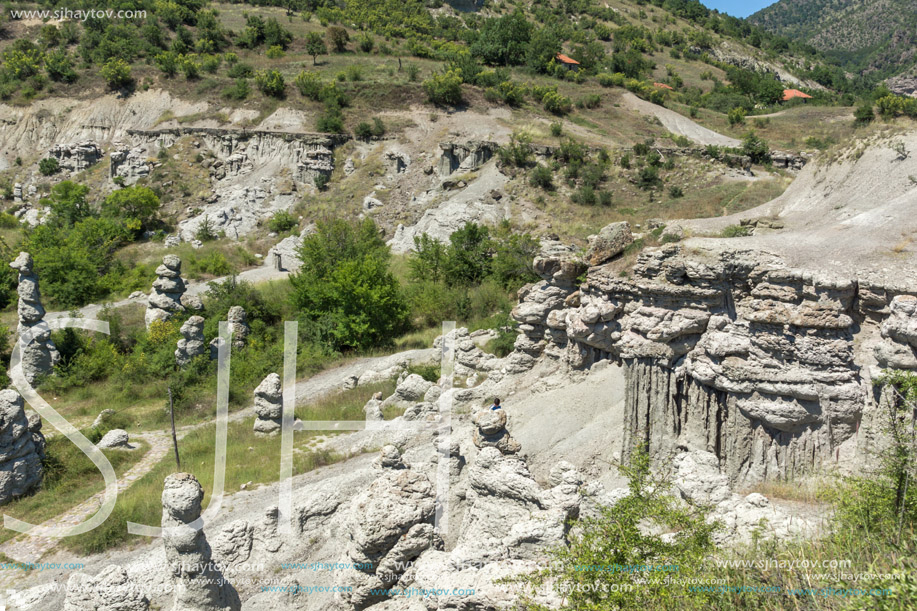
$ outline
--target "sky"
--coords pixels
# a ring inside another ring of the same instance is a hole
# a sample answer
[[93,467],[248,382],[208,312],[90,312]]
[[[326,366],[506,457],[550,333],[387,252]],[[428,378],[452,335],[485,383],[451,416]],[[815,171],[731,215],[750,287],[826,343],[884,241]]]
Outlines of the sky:
[[716,9],[724,13],[737,17],[745,17],[752,14],[765,7],[775,3],[777,0],[701,0],[702,4],[712,9]]

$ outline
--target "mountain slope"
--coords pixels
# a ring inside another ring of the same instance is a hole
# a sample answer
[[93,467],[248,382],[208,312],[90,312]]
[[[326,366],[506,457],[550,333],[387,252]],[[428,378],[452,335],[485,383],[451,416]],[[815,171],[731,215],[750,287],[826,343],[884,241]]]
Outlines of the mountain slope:
[[913,67],[917,61],[917,4],[909,0],[781,0],[775,4],[750,16],[749,21],[765,29],[794,39],[807,41],[851,71],[863,73],[875,73],[883,77],[898,75]]

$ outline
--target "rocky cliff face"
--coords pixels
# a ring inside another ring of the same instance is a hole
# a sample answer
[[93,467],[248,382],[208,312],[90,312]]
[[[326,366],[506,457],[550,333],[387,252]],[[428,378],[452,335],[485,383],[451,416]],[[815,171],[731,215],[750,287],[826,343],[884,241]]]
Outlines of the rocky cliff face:
[[856,278],[832,277],[787,268],[779,258],[756,250],[686,251],[674,244],[641,253],[630,277],[611,265],[591,267],[578,287],[559,269],[577,267],[571,255],[557,254],[535,261],[545,280],[520,292],[521,300],[513,315],[522,325],[517,351],[535,357],[543,354],[577,369],[607,358],[625,364],[627,381],[625,427],[626,449],[645,441],[652,452],[665,454],[683,448],[714,453],[732,483],[791,477],[822,467],[850,467],[872,440],[876,397],[870,382],[881,365],[917,369],[911,330],[915,326],[913,297],[896,296],[894,290],[859,283]]

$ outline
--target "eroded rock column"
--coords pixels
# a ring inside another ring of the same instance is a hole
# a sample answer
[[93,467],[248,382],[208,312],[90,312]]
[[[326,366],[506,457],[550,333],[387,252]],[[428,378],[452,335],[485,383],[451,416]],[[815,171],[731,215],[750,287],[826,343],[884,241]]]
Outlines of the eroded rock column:
[[163,258],[163,262],[155,271],[157,278],[153,284],[145,316],[145,321],[148,329],[155,320],[164,321],[170,319],[174,313],[184,311],[181,299],[185,291],[185,285],[181,275],[181,259],[174,255],[167,255]]
[[18,271],[18,289],[19,300],[17,310],[19,322],[18,334],[28,336],[28,340],[21,351],[21,361],[23,374],[29,383],[33,384],[42,376],[51,374],[60,357],[51,337],[50,329],[42,322],[46,311],[42,306],[38,278],[33,269],[33,260],[28,252],[20,252],[19,256],[9,265]]
[[23,399],[14,389],[0,390],[0,506],[18,497],[27,494],[41,483],[43,475],[42,458],[44,451],[42,446],[37,445],[28,420],[25,414]]

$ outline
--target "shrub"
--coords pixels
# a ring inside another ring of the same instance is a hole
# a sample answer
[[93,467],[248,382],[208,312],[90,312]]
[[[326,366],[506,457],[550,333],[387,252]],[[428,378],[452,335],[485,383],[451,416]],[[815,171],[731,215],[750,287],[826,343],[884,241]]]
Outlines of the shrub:
[[284,48],[279,45],[274,45],[267,50],[266,55],[268,59],[279,59],[285,56]]
[[136,227],[135,233],[139,233],[142,229],[149,228],[161,206],[160,199],[151,189],[143,186],[132,186],[116,190],[107,197],[101,205],[101,214],[106,217],[120,220],[126,223],[128,227]]
[[594,188],[588,185],[583,185],[570,197],[575,204],[586,206],[593,206],[598,202],[595,193]]
[[329,44],[334,51],[339,53],[344,52],[350,39],[347,30],[339,26],[329,26],[326,32]]
[[100,72],[110,89],[118,89],[130,86],[133,82],[130,65],[122,59],[118,58],[114,58],[107,61],[102,67]]
[[430,102],[439,105],[459,105],[462,101],[462,91],[461,87],[462,81],[461,72],[454,70],[448,70],[444,72],[433,74],[430,78],[424,81],[422,85]]
[[334,133],[344,133],[343,117],[339,108],[335,106],[326,106],[325,112],[319,116],[316,123],[316,127],[319,132]]
[[601,103],[601,96],[597,94],[590,94],[580,98],[577,102],[577,108],[584,108],[593,109],[598,107]]
[[188,55],[182,55],[179,59],[179,65],[186,79],[191,80],[198,78],[200,69],[200,64],[197,60],[197,56],[193,54]]
[[728,112],[728,121],[731,126],[734,126],[744,124],[745,120],[746,114],[744,109],[740,107],[736,107]]
[[721,236],[725,238],[744,237],[751,235],[749,227],[742,225],[731,225],[724,228],[721,233]]
[[406,69],[409,81],[412,82],[416,82],[419,74],[419,67],[415,64],[411,63],[407,65]]
[[221,56],[209,54],[204,56],[201,62],[201,66],[204,71],[208,73],[213,74],[217,72],[222,62]]
[[548,91],[542,99],[542,102],[545,110],[554,114],[561,115],[569,113],[572,109],[572,103],[570,99],[554,91]]
[[243,62],[239,62],[232,65],[226,74],[231,78],[251,78],[255,72],[252,66]]
[[682,198],[684,195],[683,189],[679,186],[672,186],[669,190],[669,194],[671,198],[675,199]]
[[239,78],[234,81],[234,84],[223,91],[223,96],[229,99],[240,101],[246,99],[250,93],[250,87],[247,80],[243,78]]
[[260,91],[267,96],[282,99],[285,95],[285,82],[281,73],[276,70],[264,70],[257,73],[255,79]]
[[638,177],[638,186],[644,190],[649,190],[662,183],[658,175],[658,167],[651,165],[647,165],[640,169]]
[[386,131],[386,128],[382,120],[378,117],[374,117],[371,132],[372,136],[379,138],[385,135]]
[[369,33],[366,33],[362,36],[361,36],[358,44],[361,51],[365,53],[369,53],[373,51],[374,45],[374,41],[372,37]]
[[316,101],[320,100],[323,86],[323,82],[317,73],[305,71],[301,71],[294,80],[294,84],[303,96]]
[[298,220],[291,215],[287,210],[280,210],[274,214],[268,222],[268,227],[271,232],[282,233],[286,232],[298,226]]
[[363,71],[361,66],[356,64],[351,64],[346,67],[345,72],[346,77],[348,81],[355,82],[363,80]]
[[327,329],[327,339],[336,349],[349,348],[365,349],[389,343],[408,326],[408,308],[397,281],[388,268],[389,251],[371,218],[355,224],[339,219],[318,222],[314,233],[304,238],[298,253],[303,264],[299,272],[291,276],[293,302],[304,318]]
[[174,76],[178,69],[178,55],[171,51],[167,51],[156,55],[155,60],[157,65],[166,77],[170,78]]
[[320,174],[315,175],[314,182],[315,186],[318,191],[323,191],[327,189],[327,186],[331,179],[325,174]]
[[873,105],[867,102],[857,108],[854,114],[856,125],[865,125],[871,122],[875,119],[875,115]]
[[532,150],[530,144],[530,137],[522,133],[513,133],[508,145],[501,147],[497,150],[497,155],[500,161],[505,165],[523,168],[531,165],[533,160]]
[[624,153],[619,161],[620,166],[625,169],[629,169],[631,166],[631,159],[630,154]]
[[60,169],[58,160],[53,157],[50,157],[39,160],[39,171],[44,176],[50,176],[57,173]]
[[358,123],[354,130],[354,134],[357,139],[367,140],[372,137],[372,126],[366,121]]
[[563,125],[559,122],[552,122],[550,126],[550,131],[552,136],[556,137],[560,137],[563,132]]
[[78,76],[76,72],[73,68],[73,64],[67,52],[63,50],[55,50],[45,54],[45,67],[49,77],[55,81],[71,83],[77,80]]
[[770,156],[769,149],[767,143],[753,132],[748,132],[743,139],[742,149],[743,153],[749,157],[753,163],[763,163],[769,160]]
[[554,189],[553,180],[553,173],[549,168],[543,165],[539,164],[532,171],[530,177],[530,183],[534,186],[550,191]]

